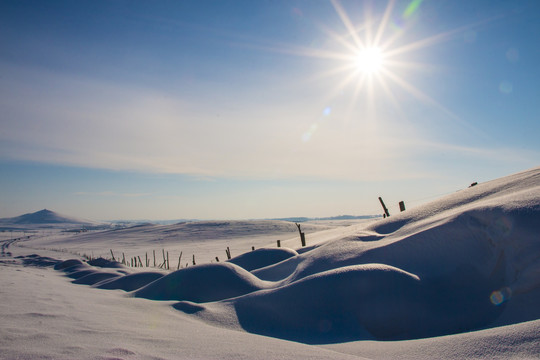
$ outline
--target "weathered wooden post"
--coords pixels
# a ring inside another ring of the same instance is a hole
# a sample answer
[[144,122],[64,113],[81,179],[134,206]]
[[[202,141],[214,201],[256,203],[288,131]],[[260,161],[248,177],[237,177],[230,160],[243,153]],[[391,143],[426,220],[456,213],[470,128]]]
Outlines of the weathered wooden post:
[[280,240],[277,240],[277,247],[281,247],[281,243]]
[[384,203],[383,199],[381,198],[383,197],[380,197],[378,198],[383,208],[384,212],[387,218],[388,217],[390,216],[390,215],[388,210]]
[[177,268],[177,271],[180,267],[182,254],[182,250],[179,256]]
[[226,251],[227,259],[229,259],[230,261],[231,257],[231,253],[229,247],[227,247]]
[[219,262],[219,259],[216,255],[215,260],[216,258],[216,262]]
[[116,260],[113,253],[112,249],[110,249],[111,254],[112,256],[112,260],[115,261],[116,261]]
[[156,261],[155,250],[153,250],[153,266],[156,267]]
[[405,206],[404,201],[400,201],[399,204],[400,212],[406,211],[405,210]]
[[193,253],[193,257],[192,261],[193,265],[196,265],[195,256]]
[[306,245],[305,236],[304,232],[301,231],[301,225],[299,223],[295,223],[298,228],[300,235],[301,243],[302,247],[305,247]]

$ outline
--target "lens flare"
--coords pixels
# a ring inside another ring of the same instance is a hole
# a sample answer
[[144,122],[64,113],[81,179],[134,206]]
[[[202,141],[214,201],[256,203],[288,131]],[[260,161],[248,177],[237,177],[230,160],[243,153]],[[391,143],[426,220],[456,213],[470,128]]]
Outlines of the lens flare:
[[304,142],[308,142],[317,130],[319,126],[317,123],[315,123],[310,126],[310,127],[302,136],[302,141]]
[[423,1],[424,0],[412,0],[407,7],[403,15],[404,18],[407,18],[414,14],[416,12]]
[[329,117],[332,111],[332,107],[328,106],[323,109],[322,115],[315,123],[311,124],[310,128],[305,132],[304,132],[302,136],[302,140],[304,143],[308,142],[315,133],[319,128],[320,124],[328,117]]
[[502,288],[502,289],[495,291],[491,293],[490,298],[491,303],[497,306],[501,305],[501,304],[510,299],[511,295],[511,289],[507,287]]
[[496,220],[494,226],[495,224],[495,228],[498,232],[500,234],[506,237],[510,235],[513,229],[513,221],[507,216],[502,216]]
[[323,115],[328,116],[329,116],[332,110],[331,107],[326,107],[323,112]]

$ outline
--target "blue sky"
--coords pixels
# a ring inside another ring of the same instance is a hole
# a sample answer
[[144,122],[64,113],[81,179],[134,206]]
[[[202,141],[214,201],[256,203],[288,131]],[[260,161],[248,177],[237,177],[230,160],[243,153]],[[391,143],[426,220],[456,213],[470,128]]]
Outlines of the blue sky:
[[[475,181],[485,181],[539,165],[540,105],[540,4],[536,1],[299,1],[2,1],[0,9],[0,218],[48,208],[66,214],[94,219],[168,219],[183,218],[222,219],[381,213],[377,197],[382,196],[395,213],[400,199],[413,206],[463,188]],[[382,55],[376,71],[368,72],[358,62],[359,52],[375,47]]]

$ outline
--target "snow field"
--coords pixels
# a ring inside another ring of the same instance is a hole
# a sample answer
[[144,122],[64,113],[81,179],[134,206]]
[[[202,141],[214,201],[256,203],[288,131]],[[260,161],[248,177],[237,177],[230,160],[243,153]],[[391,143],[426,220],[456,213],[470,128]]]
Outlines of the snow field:
[[[440,358],[481,357],[504,357],[537,358],[540,354],[539,310],[540,292],[540,167],[466,189],[426,205],[374,222],[314,232],[308,239],[308,247],[297,250],[273,247],[247,251],[227,262],[200,264],[168,273],[129,268],[103,260],[87,263],[77,260],[60,261],[40,255],[25,255],[14,259],[28,266],[54,267],[77,283],[104,289],[124,290],[131,297],[162,301],[181,318],[199,324],[207,324],[223,331],[233,330],[321,346],[340,352],[376,358],[399,355],[399,343],[408,351],[403,358],[413,354],[419,358],[431,358],[440,345]],[[216,226],[205,233],[223,232],[223,226]],[[449,344],[458,344],[458,339],[465,344],[452,350]],[[474,347],[475,341],[487,348]],[[85,235],[86,242],[90,242],[91,236]],[[247,245],[246,237],[239,241]],[[380,357],[374,349],[381,350]]]

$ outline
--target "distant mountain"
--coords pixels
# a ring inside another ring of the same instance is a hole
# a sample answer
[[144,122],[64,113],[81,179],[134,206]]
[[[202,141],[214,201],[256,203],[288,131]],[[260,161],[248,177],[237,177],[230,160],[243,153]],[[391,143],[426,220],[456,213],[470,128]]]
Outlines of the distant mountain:
[[30,226],[35,227],[39,226],[52,227],[63,227],[67,226],[72,227],[78,226],[79,227],[91,227],[103,225],[103,223],[82,219],[66,216],[47,209],[45,209],[32,213],[24,214],[16,217],[0,219],[0,226],[6,228],[4,227]]

